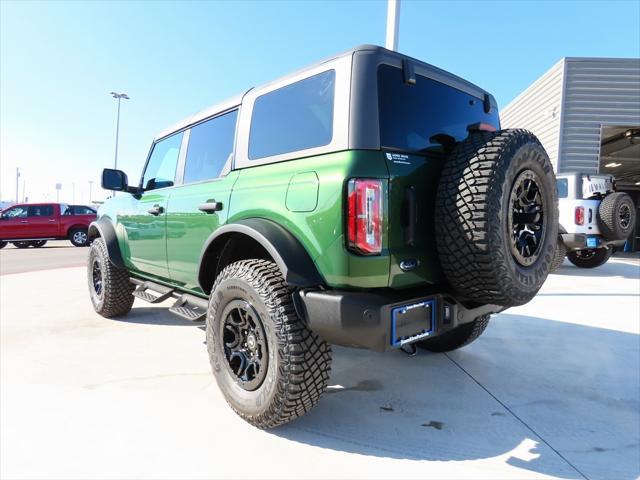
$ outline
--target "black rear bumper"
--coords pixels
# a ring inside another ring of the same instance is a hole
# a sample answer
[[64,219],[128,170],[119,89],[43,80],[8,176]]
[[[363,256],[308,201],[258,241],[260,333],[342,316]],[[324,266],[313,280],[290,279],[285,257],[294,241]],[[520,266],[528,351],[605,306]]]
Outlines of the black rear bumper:
[[[462,324],[470,322],[482,315],[500,312],[506,308],[495,305],[484,305],[473,308],[466,308],[449,295],[437,294],[420,296],[391,292],[376,293],[345,291],[300,291],[298,307],[309,328],[332,344],[351,347],[364,348],[382,352],[408,343],[442,334]],[[403,317],[402,332],[393,328],[399,317]]]
[[[589,248],[596,248],[616,246],[617,247],[623,246],[626,240],[610,240],[606,239],[600,235],[581,234],[571,233],[560,233],[560,236],[565,246],[570,250],[579,250]],[[595,242],[595,246],[590,247],[586,245],[588,238]]]

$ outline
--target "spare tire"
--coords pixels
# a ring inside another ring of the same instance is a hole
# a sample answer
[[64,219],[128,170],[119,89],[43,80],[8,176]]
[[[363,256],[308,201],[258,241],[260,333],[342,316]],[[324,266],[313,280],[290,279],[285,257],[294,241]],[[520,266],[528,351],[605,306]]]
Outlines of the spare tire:
[[625,240],[631,235],[635,222],[636,211],[632,198],[628,194],[621,192],[617,192],[607,195],[601,202],[598,211],[598,222],[601,234],[608,240]]
[[552,165],[546,152],[536,136],[525,130],[504,130],[496,132],[475,132],[455,147],[444,165],[436,197],[435,222],[437,248],[440,262],[447,280],[460,297],[486,304],[494,304],[508,307],[526,303],[534,297],[550,273],[557,246],[558,230],[558,213],[556,183]]

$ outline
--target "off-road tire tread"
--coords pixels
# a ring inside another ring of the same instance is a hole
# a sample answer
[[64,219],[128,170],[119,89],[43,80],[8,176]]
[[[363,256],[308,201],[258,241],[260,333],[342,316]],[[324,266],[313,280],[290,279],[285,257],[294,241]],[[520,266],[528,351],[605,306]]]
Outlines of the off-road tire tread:
[[458,349],[469,344],[478,338],[485,330],[489,323],[490,315],[484,315],[467,324],[464,324],[450,331],[435,337],[416,343],[419,348],[433,352],[442,353]]
[[435,217],[436,244],[441,265],[448,281],[459,293],[474,301],[505,306],[512,306],[526,303],[537,293],[537,289],[528,292],[517,288],[510,280],[506,263],[513,260],[505,257],[502,249],[491,247],[510,240],[504,238],[498,213],[502,209],[500,192],[509,167],[504,151],[514,151],[530,142],[537,144],[545,152],[538,139],[530,131],[509,129],[496,132],[475,132],[456,146],[444,165],[436,196]]
[[[277,392],[267,410],[257,417],[238,410],[228,401],[232,409],[247,422],[259,428],[268,429],[288,422],[311,410],[319,401],[329,381],[331,369],[331,346],[310,330],[298,316],[294,307],[291,288],[286,285],[280,269],[271,260],[251,259],[236,262],[226,267],[218,276],[212,290],[212,296],[219,284],[229,278],[240,278],[247,282],[260,296],[272,313],[277,329],[278,354],[282,363],[276,381]],[[213,325],[207,321],[207,342],[212,366],[214,353],[211,349],[214,344],[212,331]],[[214,318],[211,311],[207,318]]]
[[99,255],[102,260],[102,269],[104,273],[103,282],[104,300],[101,309],[95,311],[105,318],[110,318],[125,315],[130,311],[133,305],[135,298],[132,294],[135,287],[130,281],[130,277],[126,269],[116,267],[109,259],[107,248],[103,239],[99,237],[94,240],[91,245],[91,249],[88,257],[89,261],[87,271],[89,286],[90,290],[92,288],[91,265],[92,252],[95,251]]
[[[631,198],[627,193],[621,192],[616,192],[608,195],[601,201],[598,210],[598,225],[602,234],[606,239],[613,240],[625,240],[633,231],[635,219],[635,207]],[[624,201],[630,202],[631,212],[631,222],[628,231],[624,232],[618,223],[617,215],[617,211],[619,204]]]
[[558,244],[555,253],[551,266],[551,272],[556,271],[562,265],[567,254],[567,248],[561,240],[558,240]]

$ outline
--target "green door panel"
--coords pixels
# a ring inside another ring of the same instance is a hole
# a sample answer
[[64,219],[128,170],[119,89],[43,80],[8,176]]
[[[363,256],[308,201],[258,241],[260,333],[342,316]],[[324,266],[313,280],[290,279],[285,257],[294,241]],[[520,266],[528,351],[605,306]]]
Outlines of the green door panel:
[[118,222],[121,228],[116,229],[124,235],[122,241],[126,246],[126,250],[122,248],[125,262],[134,270],[162,278],[168,278],[166,250],[165,214],[153,215],[147,211],[157,205],[166,211],[168,196],[172,189],[168,188],[147,191],[138,198],[128,194],[121,195],[124,199],[116,204]]
[[[167,256],[170,277],[173,283],[186,289],[201,292],[198,283],[198,274],[200,254],[207,239],[220,225],[225,223],[229,210],[229,204],[232,188],[238,176],[238,171],[234,171],[225,176],[214,180],[174,187],[169,198],[166,215],[167,229]],[[199,210],[198,206],[209,201],[215,201],[222,204],[222,209],[214,213],[206,213]]]
[[311,212],[315,210],[317,206],[319,181],[316,172],[305,172],[293,175],[290,180],[286,194],[286,205],[287,209],[293,212]]

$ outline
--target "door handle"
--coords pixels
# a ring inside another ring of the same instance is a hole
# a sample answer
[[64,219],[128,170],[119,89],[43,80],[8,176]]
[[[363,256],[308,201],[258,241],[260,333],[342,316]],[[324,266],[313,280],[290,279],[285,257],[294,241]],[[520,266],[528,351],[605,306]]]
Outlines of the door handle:
[[20,223],[28,223],[28,221],[26,220],[21,220]]
[[55,219],[51,219],[49,220],[48,221],[48,222],[52,222],[52,223],[57,221]]
[[148,209],[148,213],[156,216],[163,213],[164,212],[164,208],[161,206],[157,204],[152,207],[153,208]]
[[207,202],[200,204],[198,207],[199,210],[204,212],[208,214],[214,213],[218,211],[222,210],[223,206],[222,202],[217,202],[213,199],[208,199]]

